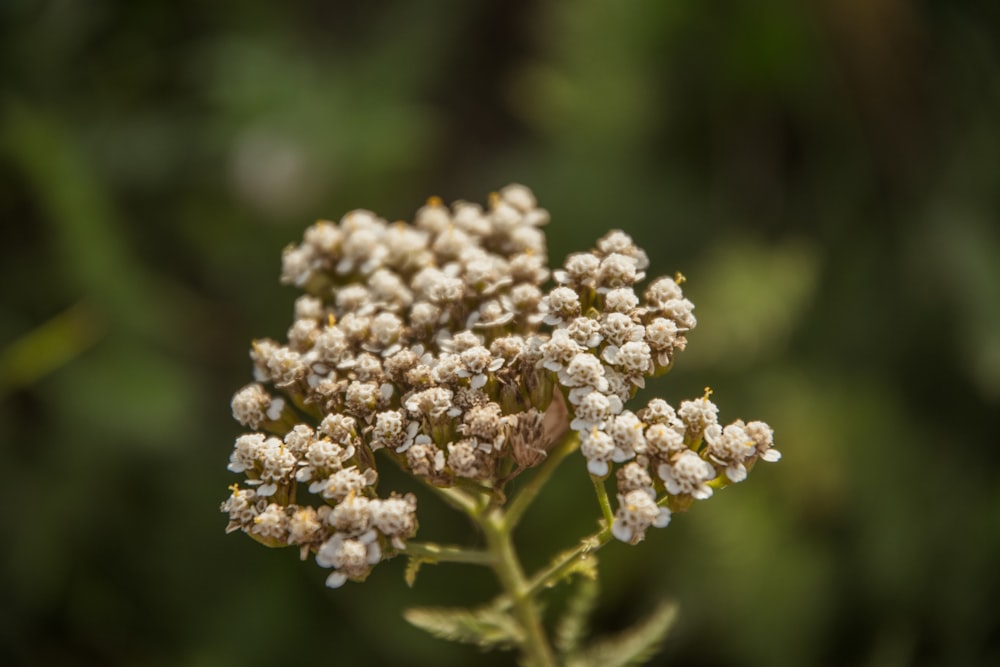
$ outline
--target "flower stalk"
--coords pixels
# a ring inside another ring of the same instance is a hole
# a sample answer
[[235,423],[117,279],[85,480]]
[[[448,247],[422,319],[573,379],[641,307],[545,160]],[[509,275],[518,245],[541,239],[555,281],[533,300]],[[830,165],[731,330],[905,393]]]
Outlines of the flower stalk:
[[[326,570],[329,588],[365,580],[380,562],[401,554],[410,559],[406,580],[412,584],[422,563],[462,563],[491,567],[503,591],[491,606],[459,610],[425,610],[406,617],[441,637],[489,648],[518,648],[530,666],[549,667],[579,656],[556,655],[539,610],[545,590],[578,573],[596,577],[594,553],[613,539],[632,545],[642,542],[649,528],[664,528],[675,514],[746,478],[757,460],[778,461],[770,427],[761,421],[721,423],[710,391],[675,408],[659,397],[634,410],[627,407],[647,379],[668,372],[697,322],[679,276],[654,278],[642,289],[650,259],[626,233],[615,229],[599,239],[591,251],[571,254],[559,269],[549,269],[543,227],[550,219],[527,187],[513,184],[490,196],[488,206],[430,198],[410,223],[391,223],[366,210],[351,211],[338,222],[319,221],[283,253],[281,281],[301,290],[285,342],[259,338],[251,346],[254,381],[233,396],[231,413],[248,431],[237,438],[227,468],[244,477],[221,507],[229,516],[227,531],[241,531],[269,547],[291,546]],[[568,460],[591,479],[600,509],[600,529],[529,578],[513,542],[513,532],[560,465]],[[387,460],[478,526],[486,547],[417,542],[417,497],[411,492],[379,489],[379,468]]]

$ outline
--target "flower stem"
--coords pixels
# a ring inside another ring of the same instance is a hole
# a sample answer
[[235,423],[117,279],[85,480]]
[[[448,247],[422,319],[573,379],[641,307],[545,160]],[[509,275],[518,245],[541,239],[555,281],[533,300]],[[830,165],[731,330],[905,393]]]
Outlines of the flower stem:
[[454,562],[490,566],[494,564],[495,558],[492,552],[449,545],[441,545],[434,543],[408,542],[404,553],[412,557],[424,559],[430,562]]
[[603,479],[591,475],[591,479],[595,489],[600,507],[603,515],[606,527],[609,528],[613,525],[614,516],[611,508],[607,491]]
[[[535,574],[527,581],[526,595],[533,596],[542,590],[551,587],[575,570],[580,562],[596,552],[611,541],[612,535],[610,527],[605,527],[595,533],[584,538],[577,547],[558,554],[549,565]],[[493,604],[496,609],[501,610],[509,609],[513,604],[513,599],[506,594],[497,598]]]
[[531,667],[553,667],[557,664],[533,596],[513,546],[510,521],[498,507],[479,521],[486,539],[489,551],[494,558],[492,565],[503,588],[511,601],[514,613],[524,633],[520,648]]

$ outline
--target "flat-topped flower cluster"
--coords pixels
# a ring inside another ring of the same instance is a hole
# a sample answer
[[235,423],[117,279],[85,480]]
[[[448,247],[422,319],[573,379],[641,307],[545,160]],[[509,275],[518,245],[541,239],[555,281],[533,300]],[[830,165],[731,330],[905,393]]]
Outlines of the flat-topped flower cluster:
[[414,495],[378,495],[378,465],[389,459],[415,477],[435,487],[468,486],[502,494],[506,482],[542,461],[553,444],[576,435],[589,474],[597,478],[615,477],[618,503],[612,527],[615,538],[635,544],[650,526],[665,526],[672,512],[711,495],[715,487],[743,480],[756,459],[777,460],[771,429],[762,422],[720,424],[709,395],[673,406],[658,398],[634,412],[624,407],[648,377],[666,373],[696,323],[692,303],[682,295],[681,278],[659,277],[638,290],[650,262],[623,231],[609,231],[590,252],[569,255],[561,269],[549,272],[543,226],[550,218],[527,187],[512,184],[491,196],[488,207],[460,201],[448,207],[434,197],[418,210],[412,224],[387,222],[368,210],[351,211],[337,223],[320,221],[306,230],[302,243],[284,250],[282,282],[301,288],[285,343],[267,339],[253,341],[254,382],[237,392],[232,402],[233,417],[254,432],[238,436],[228,469],[246,477],[221,508],[230,515],[229,530],[241,530],[270,546],[295,545],[331,570],[328,586],[365,578],[376,563],[401,551],[418,530]]

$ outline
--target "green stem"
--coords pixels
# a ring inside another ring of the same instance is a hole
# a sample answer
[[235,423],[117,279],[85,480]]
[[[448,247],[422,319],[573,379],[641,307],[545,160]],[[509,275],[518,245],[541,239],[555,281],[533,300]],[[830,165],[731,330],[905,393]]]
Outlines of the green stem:
[[441,545],[433,543],[408,542],[403,553],[413,557],[423,559],[429,562],[450,562],[474,564],[478,565],[493,566],[495,562],[495,556],[491,552],[448,545]]
[[537,469],[531,479],[518,492],[510,504],[505,517],[507,530],[512,531],[519,521],[530,504],[564,458],[577,449],[579,445],[579,434],[575,431],[570,431],[557,446],[548,452],[546,459]]
[[551,647],[546,636],[544,627],[528,583],[514,549],[511,537],[511,522],[498,507],[478,521],[483,530],[489,550],[495,559],[492,564],[499,580],[507,595],[511,601],[514,613],[525,634],[520,648],[532,667],[553,667],[557,664]]
[[[583,539],[577,547],[558,554],[548,566],[538,572],[527,582],[526,595],[533,596],[542,590],[553,586],[576,568],[579,561],[595,553],[612,539],[612,533],[608,526]],[[502,596],[493,602],[496,609],[502,610],[509,609],[513,603],[513,599],[508,596]]]
[[591,475],[591,479],[595,489],[600,507],[603,515],[606,527],[609,528],[613,525],[614,516],[611,508],[607,491],[603,479]]
[[477,500],[462,490],[454,487],[439,487],[425,480],[420,480],[425,483],[425,486],[454,508],[470,516],[474,516],[480,514],[480,505]]

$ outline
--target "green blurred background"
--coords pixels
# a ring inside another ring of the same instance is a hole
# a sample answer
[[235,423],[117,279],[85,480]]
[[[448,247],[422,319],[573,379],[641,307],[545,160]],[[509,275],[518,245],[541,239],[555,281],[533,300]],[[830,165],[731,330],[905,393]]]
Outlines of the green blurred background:
[[[529,184],[552,213],[549,251],[555,264],[614,226],[626,229],[653,257],[653,274],[683,271],[700,322],[674,372],[653,389],[673,403],[713,387],[724,419],[764,418],[774,426],[784,459],[682,516],[636,549],[614,544],[602,552],[601,632],[622,628],[666,596],[681,603],[681,617],[657,665],[1000,665],[1000,430],[1000,5],[994,1],[800,0],[713,1],[263,2],[6,0],[0,3],[0,468],[4,483],[0,561],[0,663],[14,665],[509,664],[510,655],[486,656],[424,636],[400,619],[403,607],[489,599],[494,590],[489,574],[463,566],[425,567],[412,590],[403,583],[401,561],[382,565],[365,584],[329,591],[317,566],[224,532],[228,453],[240,427],[229,418],[229,397],[250,378],[249,339],[285,335],[295,291],[279,286],[280,250],[314,220],[366,206],[391,219],[408,218],[428,195],[479,200],[511,180]],[[567,463],[518,536],[532,554],[569,546],[598,516],[582,466]],[[422,499],[422,537],[462,541],[468,528],[432,499]]]

